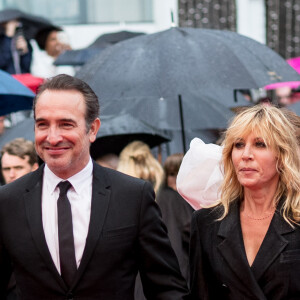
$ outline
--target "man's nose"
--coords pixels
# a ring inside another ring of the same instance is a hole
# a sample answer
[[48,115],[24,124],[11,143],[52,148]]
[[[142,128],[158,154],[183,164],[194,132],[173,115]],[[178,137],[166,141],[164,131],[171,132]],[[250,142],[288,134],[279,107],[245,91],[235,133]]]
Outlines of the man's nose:
[[9,171],[9,176],[10,178],[14,178],[16,175],[15,169],[13,168],[12,167]]
[[50,144],[55,145],[60,142],[62,141],[62,136],[60,130],[56,127],[50,127],[48,131],[47,138],[47,140]]

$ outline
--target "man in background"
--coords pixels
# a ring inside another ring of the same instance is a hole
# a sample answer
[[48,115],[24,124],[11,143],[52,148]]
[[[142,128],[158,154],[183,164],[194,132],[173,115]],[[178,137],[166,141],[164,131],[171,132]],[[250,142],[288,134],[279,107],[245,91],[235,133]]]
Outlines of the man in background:
[[[17,138],[4,145],[1,151],[1,168],[3,179],[5,184],[7,184],[34,170],[38,169],[38,157],[35,150],[34,143],[30,141],[23,138]],[[14,300],[18,299],[16,293],[16,285],[14,276],[12,274],[7,291],[7,300]]]
[[38,157],[35,150],[34,143],[30,141],[23,138],[17,138],[3,146],[1,153],[1,167],[3,178],[6,184],[11,182],[32,171],[36,170],[38,167]]

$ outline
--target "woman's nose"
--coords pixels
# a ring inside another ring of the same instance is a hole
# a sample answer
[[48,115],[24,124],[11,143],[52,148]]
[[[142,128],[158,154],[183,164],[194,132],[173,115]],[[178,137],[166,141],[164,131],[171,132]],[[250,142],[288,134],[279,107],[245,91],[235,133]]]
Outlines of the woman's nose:
[[253,154],[251,145],[246,145],[243,152],[242,157],[244,159],[251,159],[253,158]]

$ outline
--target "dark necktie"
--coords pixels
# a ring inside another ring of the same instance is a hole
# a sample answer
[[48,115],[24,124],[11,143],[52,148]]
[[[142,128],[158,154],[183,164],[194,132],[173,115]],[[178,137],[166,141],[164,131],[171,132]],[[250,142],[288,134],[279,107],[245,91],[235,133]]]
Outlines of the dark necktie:
[[59,182],[58,186],[60,190],[60,194],[57,202],[58,224],[59,250],[60,262],[61,272],[61,276],[67,285],[70,287],[75,274],[77,269],[75,254],[74,242],[73,231],[72,219],[71,206],[67,194],[68,189],[72,186],[68,181]]

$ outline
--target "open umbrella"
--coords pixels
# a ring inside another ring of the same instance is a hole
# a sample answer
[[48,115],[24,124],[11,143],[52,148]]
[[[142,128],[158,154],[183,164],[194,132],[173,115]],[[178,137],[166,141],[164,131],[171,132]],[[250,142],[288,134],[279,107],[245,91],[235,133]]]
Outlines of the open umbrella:
[[106,48],[119,42],[128,39],[130,39],[137,36],[144,35],[144,33],[138,32],[122,31],[118,31],[120,32],[110,33],[104,34],[99,37],[89,46],[85,48],[76,50],[68,50],[63,53],[55,60],[54,64],[57,65],[83,65],[94,56],[99,53]]
[[101,126],[98,132],[96,141],[91,146],[91,156],[95,159],[100,156],[109,153],[119,154],[126,145],[133,141],[138,140],[142,141],[149,145],[150,149],[154,147],[171,140],[171,133],[166,130],[161,130],[139,119],[134,117],[130,114],[121,114],[116,115],[104,116],[101,117]]
[[30,14],[28,14],[17,9],[5,9],[0,11],[0,23],[4,23],[9,21],[11,20],[18,19],[22,24],[23,33],[26,39],[30,39],[34,38],[37,32],[41,29],[45,27],[51,26],[52,24],[49,20],[45,19],[45,18]]
[[17,80],[15,79],[9,74],[1,70],[0,71],[0,115],[4,115],[22,110],[28,110],[32,108],[32,104],[35,94],[29,89]]
[[[178,105],[181,94],[184,120],[184,128],[189,128],[187,122],[196,127],[207,114],[205,109],[208,105],[207,102],[214,102],[215,108],[220,104],[225,96],[224,91],[231,90],[232,94],[234,89],[243,89],[258,88],[274,82],[291,80],[298,81],[300,77],[287,63],[283,58],[266,46],[246,37],[233,32],[209,29],[189,28],[173,28],[160,32],[137,37],[129,41],[123,41],[109,48],[97,55],[79,70],[76,76],[90,84],[102,101],[103,112],[110,113],[106,107],[110,101],[117,99],[153,99],[153,105],[157,105],[159,98],[171,103],[163,110],[159,110],[160,119],[166,122],[176,122],[178,126],[180,122],[179,115],[170,114],[170,109]],[[219,120],[218,115],[209,114],[211,124],[217,128]],[[189,113],[186,113],[188,102],[191,107]],[[147,115],[138,115],[144,118],[151,117],[149,112]],[[129,100],[122,107],[120,103],[119,109],[123,109],[128,104]],[[157,127],[170,129],[171,126],[163,127],[156,123]],[[228,116],[227,109],[223,107],[223,113]]]

